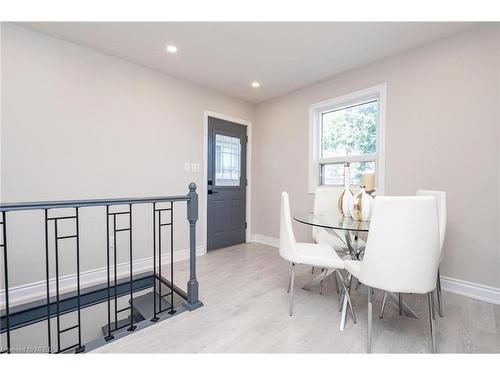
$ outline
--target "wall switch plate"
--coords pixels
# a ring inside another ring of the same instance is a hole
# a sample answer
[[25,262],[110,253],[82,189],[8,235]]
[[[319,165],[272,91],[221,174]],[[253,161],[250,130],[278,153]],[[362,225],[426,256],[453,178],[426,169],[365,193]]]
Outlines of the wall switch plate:
[[184,165],[184,171],[186,172],[190,172],[191,170],[191,164],[189,162],[185,162]]
[[191,171],[197,173],[201,172],[200,171],[200,164],[198,163],[192,163],[191,166]]

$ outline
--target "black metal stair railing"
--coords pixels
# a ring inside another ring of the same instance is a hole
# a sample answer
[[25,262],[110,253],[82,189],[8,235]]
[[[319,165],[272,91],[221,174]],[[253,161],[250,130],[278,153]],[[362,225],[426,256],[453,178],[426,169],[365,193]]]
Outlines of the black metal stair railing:
[[[166,226],[170,228],[170,248],[173,249],[173,202],[170,202],[170,206],[167,208],[157,208],[156,203],[153,203],[153,249],[154,253],[153,258],[154,264],[152,269],[156,270],[156,229],[158,226],[158,262],[160,266],[162,263],[162,242],[161,229]],[[154,289],[153,310],[154,314],[151,321],[155,322],[159,320],[158,314],[168,310],[168,313],[172,315],[176,312],[174,308],[173,297],[174,299],[173,279],[170,286],[170,292],[162,295],[162,278],[161,267],[158,268],[158,290],[159,288],[158,298],[160,303],[157,303],[156,293],[157,287],[156,273],[155,271]],[[161,309],[161,298],[170,297],[170,309]],[[170,250],[170,274],[174,275],[174,265],[173,252]],[[170,218],[168,223],[162,223],[162,212],[166,211],[170,213]]]
[[[153,298],[153,316],[149,317],[152,323],[159,321],[161,313],[175,314],[174,294],[184,297],[185,301],[182,305],[187,310],[193,310],[203,305],[198,298],[198,282],[196,278],[196,222],[198,218],[198,200],[195,183],[190,183],[188,195],[160,197],[43,202],[16,203],[0,204],[1,218],[1,237],[0,246],[3,255],[4,311],[1,320],[1,332],[6,334],[6,346],[2,346],[2,353],[11,353],[11,330],[40,321],[39,315],[32,322],[20,321],[13,327],[11,319],[8,252],[7,241],[7,213],[11,211],[44,210],[45,226],[45,295],[48,351],[58,353],[72,350],[76,353],[85,352],[85,346],[82,342],[82,329],[81,310],[91,305],[88,293],[83,294],[85,301],[82,306],[80,258],[80,219],[81,208],[100,206],[106,207],[106,280],[104,301],[107,305],[107,321],[105,341],[113,340],[117,331],[127,328],[130,332],[136,329],[134,318],[134,290],[142,290],[148,278],[134,279],[133,260],[133,225],[132,220],[133,206],[137,204],[151,204],[153,217],[153,263],[152,276]],[[174,284],[174,202],[187,202],[187,217],[190,229],[189,252],[190,272],[186,294]],[[61,253],[60,241],[73,241],[75,249],[76,271],[76,306],[69,308],[65,300],[61,300],[60,285],[60,261],[65,254]],[[128,282],[118,282],[117,264],[117,233],[128,232]],[[162,256],[164,252],[161,229],[166,227],[170,230],[170,280],[166,280],[162,273]],[[55,302],[51,296],[50,239],[52,239],[55,257]],[[77,330],[77,342],[62,348],[62,334]],[[61,316],[76,310],[76,321],[68,326],[62,327]],[[60,225],[72,220],[76,229],[74,233],[61,235]],[[57,349],[53,350],[52,341],[51,320],[55,317],[56,321]],[[129,294],[129,306],[118,309],[118,297]],[[125,325],[119,325],[119,313],[130,311],[130,318]],[[128,220],[128,225],[123,227],[117,225],[117,217],[124,217]],[[161,302],[165,298],[169,298],[169,308],[163,308]],[[73,209],[73,214],[61,214],[59,209]],[[162,284],[168,288],[167,293],[163,294]],[[127,283],[129,289],[123,289]],[[113,267],[113,277],[110,275]]]
[[[53,223],[54,233],[55,261],[56,301],[57,348],[57,352],[63,352],[76,347],[76,354],[85,350],[81,343],[81,312],[80,289],[80,256],[79,245],[80,241],[79,234],[79,212],[78,207],[75,207],[75,214],[68,216],[61,216],[49,217],[49,209],[45,209],[45,233],[46,245],[45,249],[46,262],[48,266],[49,252],[48,240],[49,236],[48,230],[50,221]],[[61,329],[61,324],[60,319],[61,315],[60,306],[60,287],[59,283],[60,277],[59,262],[60,256],[59,245],[59,241],[65,240],[76,239],[76,262],[77,268],[76,272],[77,282],[77,323],[71,326]],[[60,236],[58,229],[59,221],[75,220],[76,234]],[[67,347],[61,348],[61,334],[78,329],[78,342]],[[48,312],[47,328],[48,338],[48,347],[51,348],[50,309]],[[50,287],[47,290],[47,305],[50,306]],[[49,284],[49,274],[47,271],[46,278],[46,283]]]
[[[107,246],[107,255],[109,260],[109,218],[112,217],[113,226],[114,270],[114,306],[115,328],[111,330],[110,311],[110,299],[108,299],[108,335],[105,339],[108,341],[115,337],[111,333],[129,325],[128,331],[134,331],[136,327],[133,320],[133,264],[132,260],[133,255],[132,236],[132,205],[128,204],[128,211],[109,212],[109,205],[106,206],[107,228],[108,239]],[[130,266],[129,279],[130,305],[124,308],[118,309],[117,278],[117,244],[116,240],[118,232],[129,232],[129,268]],[[130,324],[126,324],[125,326],[118,326],[118,314],[130,310],[131,314]],[[117,228],[117,217],[122,215],[127,215],[129,223],[127,228]],[[108,286],[110,282],[109,277],[109,271],[108,274]]]

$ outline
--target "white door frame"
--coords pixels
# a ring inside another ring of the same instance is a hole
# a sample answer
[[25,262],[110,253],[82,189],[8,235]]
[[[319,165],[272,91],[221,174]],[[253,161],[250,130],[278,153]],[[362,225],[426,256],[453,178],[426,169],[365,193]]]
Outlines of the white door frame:
[[205,251],[208,251],[208,221],[207,212],[208,196],[207,192],[208,188],[207,183],[208,170],[207,166],[208,162],[208,118],[211,117],[232,122],[246,126],[247,126],[247,134],[248,140],[246,150],[246,173],[248,183],[246,189],[246,219],[247,227],[245,233],[245,242],[248,243],[251,241],[251,200],[252,174],[251,163],[252,157],[251,153],[252,147],[252,123],[247,120],[240,119],[230,116],[206,110],[204,112],[204,129],[203,152],[203,176],[201,198],[202,196],[202,216],[204,220],[203,237],[205,241]]

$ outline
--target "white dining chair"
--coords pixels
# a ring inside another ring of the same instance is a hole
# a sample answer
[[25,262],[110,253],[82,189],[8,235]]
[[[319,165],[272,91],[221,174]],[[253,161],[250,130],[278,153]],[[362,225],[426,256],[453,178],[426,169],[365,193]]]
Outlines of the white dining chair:
[[368,312],[367,351],[371,353],[372,310],[373,288],[394,293],[404,293],[427,294],[429,311],[432,351],[436,351],[435,333],[433,315],[433,301],[432,294],[436,287],[436,281],[440,252],[440,240],[436,198],[428,196],[398,197],[376,197],[365,252],[363,260],[345,260],[345,268],[364,285],[368,286]]
[[293,231],[290,210],[289,197],[286,192],[282,192],[281,197],[280,222],[280,234],[279,255],[290,263],[288,286],[288,292],[290,295],[289,316],[293,316],[293,302],[295,270],[295,265],[302,265],[313,266],[323,268],[334,269],[348,298],[348,303],[352,316],[354,322],[355,320],[354,309],[353,309],[347,287],[339,270],[344,268],[344,262],[331,246],[325,244],[303,243],[297,243]]
[[[316,188],[313,209],[314,214],[318,215],[325,212],[334,211],[338,210],[338,201],[342,191],[337,187],[320,186]],[[315,226],[312,227],[312,237],[315,243],[330,245],[341,257],[347,254],[348,250],[344,242],[340,239],[338,235],[327,231],[326,229]],[[337,292],[341,292],[336,276],[334,280],[335,280],[337,288]],[[322,281],[320,285],[320,293],[322,293],[324,281]],[[314,267],[312,267],[312,273],[314,273]]]
[[[446,192],[442,191],[424,190],[417,190],[416,195],[419,196],[432,196],[436,198],[437,202],[438,217],[440,240],[440,251],[439,264],[441,265],[443,258],[444,254],[443,250],[443,246],[445,239],[446,234],[447,218],[447,211]],[[436,292],[438,304],[438,312],[440,317],[444,317],[444,313],[441,289],[440,270],[438,267],[437,279],[436,284]],[[383,302],[380,313],[380,318],[384,317],[383,316],[387,294],[384,294]],[[399,301],[402,301],[401,296]]]
[[[338,211],[338,200],[342,191],[336,188],[322,186],[315,189],[314,209],[313,207],[314,214],[320,214],[324,212],[334,211]],[[344,242],[336,235],[329,232],[323,228],[313,226],[312,231],[312,236],[314,241],[319,244],[326,244],[330,246],[338,253],[342,255],[347,253],[347,248]]]
[[[446,192],[442,191],[424,190],[417,190],[416,195],[419,196],[434,196],[437,201],[438,217],[439,223],[440,245],[440,251],[439,266],[442,263],[444,255],[443,249],[443,245],[445,240],[446,233],[447,219],[447,205]],[[440,317],[444,317],[444,312],[443,305],[441,289],[440,268],[438,267],[437,279],[436,286],[436,292],[438,303],[438,310]]]

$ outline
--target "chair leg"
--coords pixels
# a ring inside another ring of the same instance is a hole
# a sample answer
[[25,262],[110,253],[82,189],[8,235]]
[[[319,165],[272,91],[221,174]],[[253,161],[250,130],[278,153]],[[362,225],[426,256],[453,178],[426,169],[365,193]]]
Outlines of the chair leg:
[[388,295],[386,291],[384,291],[384,293],[381,308],[379,318],[382,319],[385,309],[387,298]]
[[368,287],[368,301],[367,316],[368,314],[367,321],[367,353],[371,353],[371,343],[372,323],[372,298],[371,287]]
[[288,278],[288,282],[287,293],[290,293],[291,283],[291,279],[293,264],[294,263],[290,262],[289,269]]
[[[323,294],[324,284],[325,278],[322,278],[324,279],[320,281],[320,285],[319,292],[321,294]],[[321,268],[321,269],[322,274],[325,270],[325,268]]]
[[431,339],[432,351],[434,353],[436,353],[436,344],[435,331],[433,315],[433,308],[434,310],[433,301],[433,292],[429,292],[431,293],[428,293],[429,316],[430,326]]
[[437,282],[437,286],[436,291],[438,303],[438,309],[439,315],[440,317],[444,317],[441,289],[440,274],[439,268],[438,267]]
[[295,264],[293,263],[291,263],[290,282],[290,298],[289,315],[292,316],[293,314],[293,301],[294,283],[294,268]]
[[436,297],[434,292],[433,291],[431,295],[432,297],[432,302],[433,306],[432,313],[432,319],[435,320],[435,316],[436,310],[435,308],[436,304]]
[[311,270],[311,274],[314,274],[315,269],[314,265]]
[[398,293],[398,299],[399,311],[399,315],[402,315],[403,313],[403,299],[401,293]]
[[334,277],[335,282],[336,286],[337,293],[340,294],[340,288],[337,275],[337,272],[335,272]]
[[343,311],[342,310],[342,304],[344,296],[344,288],[342,288],[339,296],[339,312]]

